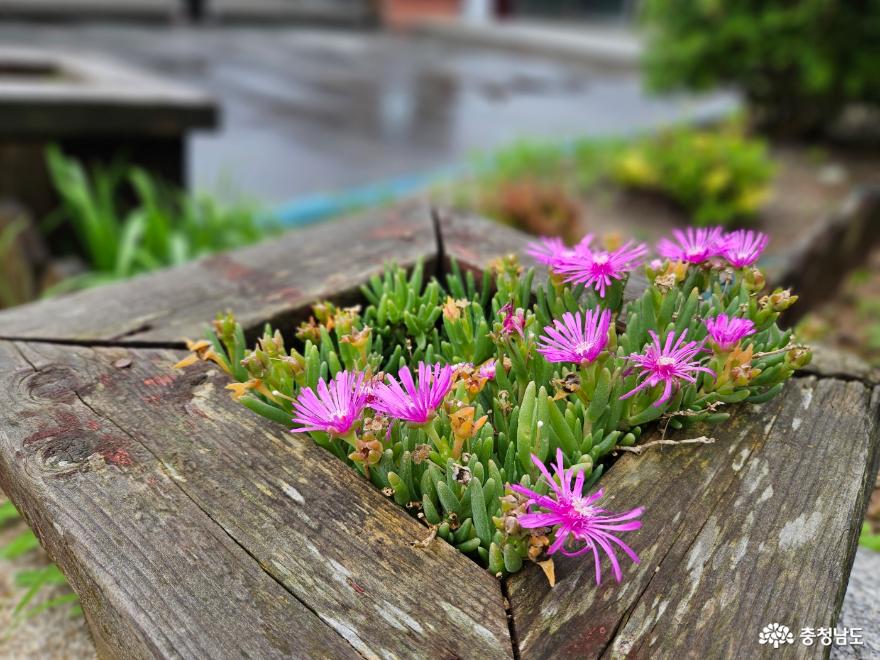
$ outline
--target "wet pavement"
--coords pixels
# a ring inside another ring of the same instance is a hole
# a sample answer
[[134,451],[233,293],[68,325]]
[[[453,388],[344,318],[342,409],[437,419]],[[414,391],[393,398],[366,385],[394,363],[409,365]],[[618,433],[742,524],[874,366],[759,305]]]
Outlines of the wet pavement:
[[519,138],[563,138],[584,135],[624,134],[691,117],[712,117],[733,107],[729,96],[653,98],[645,93],[636,74],[607,71],[533,56],[493,52],[383,33],[304,28],[279,28],[89,25],[44,25],[0,24],[0,43],[106,53],[173,80],[198,86],[216,96],[222,106],[222,125],[216,132],[196,134],[190,141],[189,179],[197,188],[225,196],[241,195],[276,204],[310,193],[340,190],[400,176],[417,174],[465,162],[471,154],[497,148]]

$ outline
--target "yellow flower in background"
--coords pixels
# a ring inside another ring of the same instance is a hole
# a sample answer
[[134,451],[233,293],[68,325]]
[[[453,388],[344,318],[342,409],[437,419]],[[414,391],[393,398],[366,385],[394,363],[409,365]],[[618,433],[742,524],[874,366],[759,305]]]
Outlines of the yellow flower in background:
[[717,168],[710,171],[704,179],[704,186],[707,191],[713,194],[716,194],[725,188],[731,182],[731,174],[729,170],[725,168]]
[[631,150],[627,152],[618,160],[616,169],[618,177],[625,183],[637,185],[652,185],[656,180],[656,174],[654,170],[646,159],[642,152],[635,150]]
[[736,201],[736,205],[740,212],[748,214],[754,213],[766,202],[770,195],[770,189],[767,187],[746,188]]

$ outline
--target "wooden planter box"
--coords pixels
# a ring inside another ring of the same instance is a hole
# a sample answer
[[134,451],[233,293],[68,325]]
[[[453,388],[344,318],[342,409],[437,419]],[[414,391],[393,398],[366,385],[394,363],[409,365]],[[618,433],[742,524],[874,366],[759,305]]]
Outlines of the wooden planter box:
[[727,424],[713,429],[717,444],[624,455],[601,480],[617,509],[645,505],[644,528],[627,536],[643,564],[626,568],[624,583],[595,586],[591,561],[557,559],[557,586],[551,589],[535,565],[502,582],[440,540],[421,550],[411,543],[426,536],[426,528],[327,452],[238,406],[224,390],[226,377],[207,366],[177,372],[170,366],[185,355],[181,337],[196,337],[217,310],[233,309],[253,336],[266,320],[288,329],[318,299],[356,300],[357,287],[391,258],[407,266],[422,258],[440,274],[453,256],[470,269],[481,270],[495,257],[523,248],[524,236],[476,218],[441,216],[435,225],[427,208],[416,204],[288,234],[274,241],[134,280],[0,313],[0,482],[76,588],[102,657],[540,658],[557,657],[820,657],[827,649],[794,644],[770,651],[756,641],[763,626],[778,621],[794,629],[834,626],[844,593],[868,490],[877,472],[880,388],[856,375],[803,375],[792,379],[780,396],[765,405],[740,407]]

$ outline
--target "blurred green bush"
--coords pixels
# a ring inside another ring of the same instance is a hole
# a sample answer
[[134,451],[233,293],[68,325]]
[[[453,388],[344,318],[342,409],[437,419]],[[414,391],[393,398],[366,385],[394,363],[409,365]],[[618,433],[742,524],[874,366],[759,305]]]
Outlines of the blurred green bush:
[[752,218],[766,200],[776,167],[763,140],[749,137],[741,118],[733,118],[716,128],[674,128],[660,133],[632,139],[582,138],[566,145],[542,142],[519,141],[504,149],[476,161],[474,179],[455,183],[455,200],[457,204],[531,233],[559,235],[572,240],[578,238],[583,229],[580,225],[584,205],[603,183],[655,193],[681,208],[685,213],[685,221],[698,225],[743,223]]
[[769,185],[776,170],[763,140],[746,137],[741,122],[733,121],[717,130],[673,129],[634,143],[618,157],[612,170],[612,178],[623,186],[656,192],[666,197],[686,210],[694,225],[726,224],[749,219],[755,215],[769,195]]
[[757,124],[779,135],[813,136],[829,126],[847,105],[854,102],[876,107],[880,100],[880,0],[646,0],[643,11],[648,37],[645,67],[649,82],[656,90],[683,88],[702,90],[725,85],[737,85],[747,98]]

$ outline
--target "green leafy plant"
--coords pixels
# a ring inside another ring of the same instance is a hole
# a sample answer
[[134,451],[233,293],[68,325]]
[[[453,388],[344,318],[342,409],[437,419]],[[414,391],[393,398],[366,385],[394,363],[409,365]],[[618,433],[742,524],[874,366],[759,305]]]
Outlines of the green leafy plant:
[[875,63],[880,59],[880,5],[872,0],[844,1],[824,0],[647,0],[642,11],[649,41],[644,63],[649,81],[657,89],[687,88],[701,90],[734,84],[743,90],[758,122],[778,133],[807,134],[826,129],[850,102],[877,106],[880,101],[880,70]]
[[46,222],[49,228],[63,222],[71,224],[92,272],[65,281],[54,291],[90,286],[181,263],[214,252],[256,242],[276,228],[259,220],[254,210],[246,207],[223,208],[210,198],[190,196],[161,184],[140,168],[118,166],[98,167],[89,175],[79,162],[64,155],[54,146],[47,151],[47,161],[53,182],[61,198],[61,208]]
[[20,236],[27,228],[29,222],[24,218],[18,218],[0,228],[0,309],[14,306],[35,299],[37,287],[33,275],[26,260],[20,254],[16,242]]
[[571,165],[570,155],[562,145],[557,143],[531,140],[518,140],[508,146],[488,155],[481,155],[474,158],[473,167],[482,183],[488,185],[519,181],[524,179],[554,181],[569,170]]
[[[16,586],[25,590],[13,609],[12,617],[3,635],[8,637],[21,623],[47,610],[64,606],[70,606],[69,612],[70,616],[80,616],[81,612],[77,595],[68,587],[59,594],[32,605],[45,588],[56,586],[64,586],[68,584],[66,578],[56,565],[51,563],[43,567],[35,569],[21,570],[15,573],[14,580]],[[39,542],[32,530],[26,529],[0,549],[0,559],[9,561],[23,557],[39,548]],[[21,516],[10,500],[0,504],[0,526],[21,520]]]
[[859,539],[859,543],[863,546],[875,551],[880,552],[880,534],[873,533],[869,523],[865,522],[862,527]]
[[[649,283],[642,294],[628,302],[623,295],[627,274],[647,248],[628,244],[610,253],[585,244],[571,249],[550,240],[531,249],[552,265],[549,281],[537,285],[534,270],[523,271],[515,255],[499,261],[479,279],[454,264],[444,281],[426,279],[421,263],[409,273],[391,264],[363,288],[366,307],[341,308],[327,301],[314,305],[312,317],[298,328],[293,345],[268,324],[254,349],[248,349],[243,330],[231,314],[220,315],[203,340],[189,344],[193,354],[177,365],[183,369],[200,359],[215,362],[236,381],[227,386],[234,398],[251,410],[287,427],[298,424],[315,442],[351,466],[400,505],[417,512],[431,531],[498,574],[517,572],[526,560],[545,562],[560,544],[586,541],[551,525],[536,529],[523,488],[552,496],[556,487],[542,468],[554,456],[588,489],[594,485],[616,453],[647,450],[653,443],[638,445],[648,425],[658,423],[671,430],[727,420],[729,406],[741,402],[763,403],[779,392],[793,371],[810,360],[810,351],[777,325],[779,314],[797,300],[785,290],[763,295],[763,275],[752,266],[767,239],[744,231],[723,238],[717,230],[696,236],[705,248],[702,259],[688,247],[664,247],[664,253],[687,252],[689,263],[674,256],[645,268]],[[571,266],[588,277],[571,284]],[[702,435],[681,442],[713,442]],[[397,388],[396,373],[408,391]]]
[[725,224],[752,218],[769,195],[769,185],[775,170],[764,141],[746,137],[739,122],[731,122],[718,130],[675,129],[636,142],[616,159],[613,170],[613,178],[624,186],[656,192],[667,197],[687,211],[695,225]]

